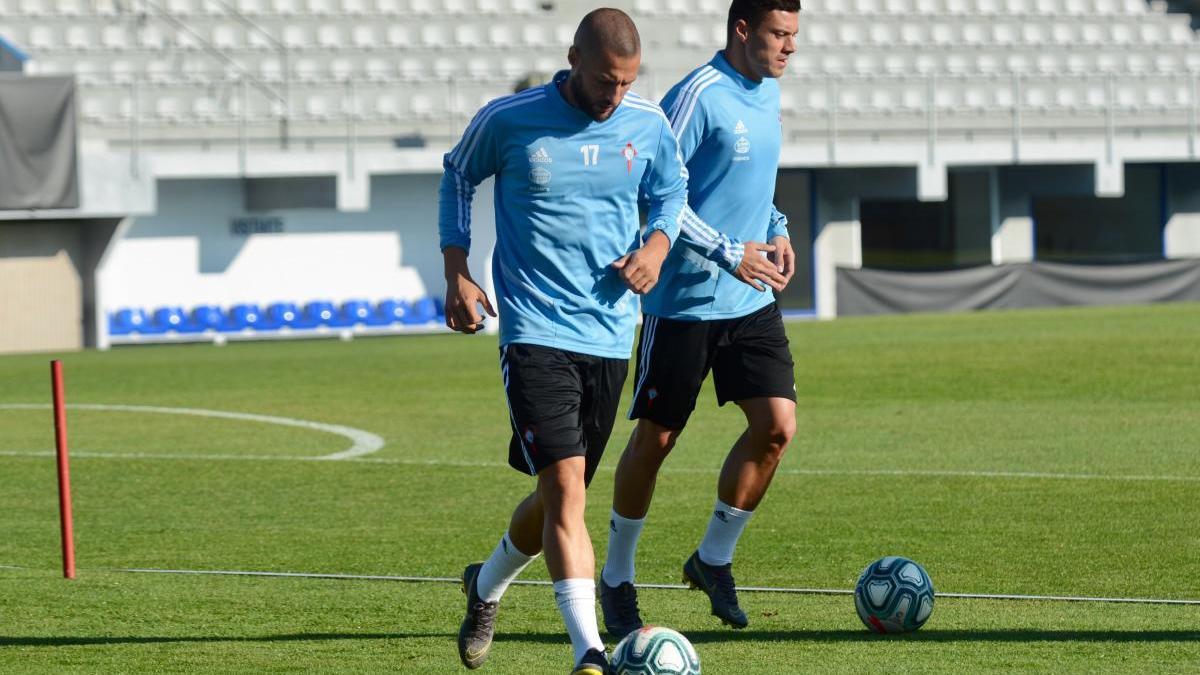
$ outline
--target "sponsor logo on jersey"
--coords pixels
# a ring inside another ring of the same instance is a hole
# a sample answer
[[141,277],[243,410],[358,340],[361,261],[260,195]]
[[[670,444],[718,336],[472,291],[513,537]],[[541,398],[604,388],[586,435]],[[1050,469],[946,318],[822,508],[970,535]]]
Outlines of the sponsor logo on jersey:
[[539,147],[537,150],[529,155],[529,159],[530,163],[552,163],[553,160],[544,147]]
[[737,156],[732,157],[732,161],[746,161],[750,158],[743,155],[749,154],[750,144],[746,136],[749,132],[743,120],[739,119],[736,124],[733,130],[733,134],[739,136],[734,145],[734,149]]

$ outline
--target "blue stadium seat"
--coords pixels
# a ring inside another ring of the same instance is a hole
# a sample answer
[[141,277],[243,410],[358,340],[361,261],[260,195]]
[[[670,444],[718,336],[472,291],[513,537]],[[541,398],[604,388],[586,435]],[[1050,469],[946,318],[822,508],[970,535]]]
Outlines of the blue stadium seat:
[[327,301],[314,301],[309,303],[305,306],[303,318],[306,323],[311,322],[311,326],[328,325],[335,319],[337,314],[332,303]]
[[128,335],[132,333],[141,332],[141,327],[149,322],[144,311],[140,309],[122,309],[109,315],[109,334],[117,336]]
[[278,302],[270,305],[267,309],[267,316],[270,323],[277,327],[290,327],[295,328],[312,327],[306,325],[303,316],[298,307],[295,303],[287,302]]
[[394,300],[386,300],[379,303],[376,308],[367,321],[367,325],[376,326],[384,326],[403,322],[404,318],[411,310],[407,302]]
[[424,297],[412,304],[412,310],[404,316],[404,323],[409,324],[423,324],[438,321],[439,315],[436,301],[431,297]]
[[200,333],[210,330],[219,330],[224,320],[224,314],[219,307],[210,305],[201,305],[193,308],[187,319],[179,330],[182,333]]
[[264,331],[268,331],[277,330],[285,325],[280,317],[275,315],[268,311],[260,312],[258,324],[254,326],[255,330]]
[[238,304],[231,307],[221,326],[222,332],[237,332],[248,328],[253,329],[259,329],[261,325],[266,323],[262,312],[257,304]]
[[153,320],[155,325],[164,332],[170,331],[181,332],[185,322],[185,316],[181,307],[163,307],[156,310],[153,314]]
[[369,302],[362,300],[350,300],[343,303],[341,310],[341,320],[349,322],[341,325],[367,324],[372,316],[372,309]]

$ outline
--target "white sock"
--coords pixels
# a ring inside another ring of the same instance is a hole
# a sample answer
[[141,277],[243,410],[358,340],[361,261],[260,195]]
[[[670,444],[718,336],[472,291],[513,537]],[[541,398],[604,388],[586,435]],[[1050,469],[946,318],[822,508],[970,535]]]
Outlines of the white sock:
[[556,601],[561,613],[574,650],[575,663],[578,664],[589,649],[606,650],[599,633],[595,604],[595,585],[593,579],[564,579],[553,583]]
[[489,558],[484,564],[478,575],[477,590],[481,599],[486,602],[498,602],[511,583],[530,562],[536,558],[537,554],[529,557],[516,548],[506,532]]
[[610,516],[610,525],[609,542],[606,560],[601,572],[602,581],[608,586],[613,587],[625,582],[633,583],[635,575],[635,555],[638,541],[646,518],[631,519],[620,516],[613,510]]
[[740,536],[753,513],[732,507],[717,499],[714,512],[698,551],[700,560],[709,565],[724,565],[732,562],[735,547]]

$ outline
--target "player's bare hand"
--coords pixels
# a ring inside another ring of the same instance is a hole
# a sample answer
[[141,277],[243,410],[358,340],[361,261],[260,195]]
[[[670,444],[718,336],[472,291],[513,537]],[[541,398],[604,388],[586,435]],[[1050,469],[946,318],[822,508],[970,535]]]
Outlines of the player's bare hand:
[[472,279],[467,264],[467,253],[465,249],[454,246],[448,246],[443,251],[447,286],[445,302],[445,323],[450,329],[468,334],[476,333],[483,328],[483,314],[477,309],[481,306],[492,317],[498,316],[486,294]]
[[[795,272],[795,254],[788,237],[782,236],[777,236],[771,240],[771,243],[776,249],[768,256],[780,273],[784,278],[784,287],[789,283]],[[775,290],[781,290],[784,288],[780,287]]]
[[497,315],[486,294],[470,277],[464,275],[448,280],[445,306],[446,324],[450,329],[468,334],[474,334],[483,328],[483,316],[479,309],[480,305],[492,318]]
[[666,235],[656,231],[642,247],[623,256],[612,263],[612,267],[616,269],[625,285],[636,294],[643,294],[651,290],[658,281],[662,264],[669,250],[670,242]]
[[764,283],[777,291],[782,290],[788,281],[781,272],[778,266],[769,256],[776,252],[776,246],[759,242],[744,242],[744,253],[740,264],[733,272],[735,277],[759,291],[765,291]]

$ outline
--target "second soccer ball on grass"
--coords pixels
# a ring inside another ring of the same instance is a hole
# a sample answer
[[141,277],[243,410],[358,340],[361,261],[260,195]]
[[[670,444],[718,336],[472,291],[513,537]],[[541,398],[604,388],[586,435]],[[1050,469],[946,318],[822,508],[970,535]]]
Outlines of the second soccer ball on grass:
[[934,590],[931,580],[922,566],[912,560],[897,556],[888,556],[873,562],[860,575],[855,588],[855,604],[858,615],[867,628],[878,633],[899,633],[917,630],[927,621],[932,612],[934,604]]
[[683,635],[671,629],[657,626],[646,626],[627,635],[614,649],[611,665],[613,675],[699,675],[701,671],[699,657],[692,645]]

